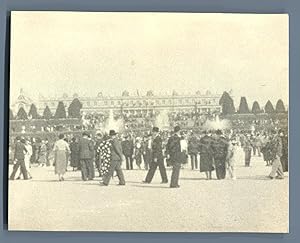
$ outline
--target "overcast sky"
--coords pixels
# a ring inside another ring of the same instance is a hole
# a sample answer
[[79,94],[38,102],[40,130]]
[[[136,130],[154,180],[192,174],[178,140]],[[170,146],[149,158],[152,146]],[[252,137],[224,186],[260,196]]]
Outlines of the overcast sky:
[[119,94],[125,89],[134,94],[137,89],[141,93],[151,89],[155,92],[170,92],[174,89],[179,92],[194,93],[197,89],[204,93],[208,90],[219,93],[232,90],[237,104],[241,96],[246,96],[250,107],[255,99],[263,106],[269,98],[274,104],[280,97],[286,105],[288,101],[288,15],[226,14],[150,13],[83,13],[61,12],[14,12],[12,16],[11,47],[11,99],[15,99],[21,88],[35,100],[40,92],[44,96],[60,95],[63,93],[96,96],[99,91],[110,95]]

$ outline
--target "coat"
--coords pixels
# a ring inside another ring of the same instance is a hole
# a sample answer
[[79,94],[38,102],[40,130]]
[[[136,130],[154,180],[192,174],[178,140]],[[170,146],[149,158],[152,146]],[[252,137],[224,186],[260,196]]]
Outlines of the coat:
[[213,164],[212,145],[213,140],[210,136],[206,135],[200,139],[199,145],[200,159],[200,172],[211,171],[214,169]]
[[186,161],[182,161],[180,141],[181,140],[179,136],[176,134],[169,138],[166,148],[166,152],[170,157],[170,163],[172,164],[176,164],[185,162]]
[[162,140],[160,136],[157,136],[153,139],[152,144],[152,159],[157,159],[158,161],[162,161],[163,159],[163,155]]
[[122,157],[123,152],[122,151],[122,147],[120,141],[116,138],[115,138],[111,140],[111,161],[122,161],[122,160],[123,155]]
[[92,141],[86,138],[81,138],[79,141],[78,145],[79,149],[79,158],[82,159],[92,159],[93,154],[94,146]]
[[194,136],[193,137],[192,136],[188,142],[188,153],[191,154],[197,154],[199,151],[199,143],[198,139]]
[[121,143],[123,154],[126,156],[132,156],[133,154],[134,146],[133,141],[129,140],[126,140]]
[[27,150],[24,144],[20,142],[17,142],[15,145],[14,161],[15,160],[24,160],[25,156],[25,153],[27,153]]

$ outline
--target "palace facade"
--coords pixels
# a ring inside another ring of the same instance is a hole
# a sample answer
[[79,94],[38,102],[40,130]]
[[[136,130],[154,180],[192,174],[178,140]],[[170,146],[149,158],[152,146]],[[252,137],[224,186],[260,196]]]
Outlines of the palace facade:
[[221,107],[219,104],[220,94],[213,94],[208,91],[204,94],[197,92],[193,94],[181,94],[174,92],[171,94],[161,94],[157,95],[151,91],[149,91],[144,95],[131,95],[126,90],[119,96],[112,96],[104,95],[101,93],[94,97],[82,97],[77,94],[70,96],[65,94],[60,97],[41,97],[35,102],[21,94],[18,99],[13,105],[12,109],[15,113],[22,106],[27,112],[30,106],[29,102],[33,102],[37,106],[39,114],[42,114],[47,105],[54,114],[59,101],[62,101],[67,109],[73,99],[78,98],[83,105],[82,112],[87,113],[105,113],[113,110],[115,114],[121,112],[136,113],[154,111],[180,111],[189,112],[196,111],[202,113],[221,113]]

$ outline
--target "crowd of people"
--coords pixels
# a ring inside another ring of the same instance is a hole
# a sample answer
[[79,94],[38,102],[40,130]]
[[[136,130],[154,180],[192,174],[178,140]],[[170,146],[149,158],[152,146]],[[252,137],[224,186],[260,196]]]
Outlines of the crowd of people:
[[271,171],[267,178],[274,179],[284,179],[284,172],[288,170],[288,136],[286,131],[280,129],[260,132],[235,130],[204,130],[200,132],[182,129],[177,124],[172,131],[161,130],[157,127],[153,127],[150,131],[144,132],[117,133],[113,129],[106,133],[98,131],[94,136],[86,131],[78,136],[60,134],[56,142],[50,142],[46,139],[40,139],[17,136],[14,144],[10,148],[14,164],[10,179],[20,178],[31,179],[30,167],[33,163],[41,167],[53,165],[59,181],[63,181],[66,172],[69,165],[75,170],[81,171],[81,177],[82,181],[92,180],[98,175],[101,179],[101,185],[107,186],[115,172],[119,180],[119,185],[125,185],[125,177],[122,169],[131,170],[135,167],[141,170],[147,170],[143,183],[150,183],[158,166],[161,177],[161,183],[169,183],[166,172],[166,167],[172,167],[172,175],[170,179],[170,187],[179,188],[179,173],[182,168],[187,168],[189,162],[191,169],[205,173],[207,181],[212,179],[214,170],[218,180],[226,179],[226,173],[233,181],[237,178],[235,164],[243,158],[245,167],[251,166],[251,156],[257,156],[262,157],[267,166],[271,166]]

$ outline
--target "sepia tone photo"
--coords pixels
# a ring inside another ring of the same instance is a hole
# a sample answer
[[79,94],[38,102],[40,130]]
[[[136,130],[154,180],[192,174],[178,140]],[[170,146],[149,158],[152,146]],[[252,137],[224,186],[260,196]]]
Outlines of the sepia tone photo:
[[141,232],[234,232],[289,233],[288,122],[289,98],[289,20],[286,14],[159,13],[143,12],[81,12],[13,11],[11,15],[10,70],[8,193],[8,216],[9,230],[26,231],[108,231]]

